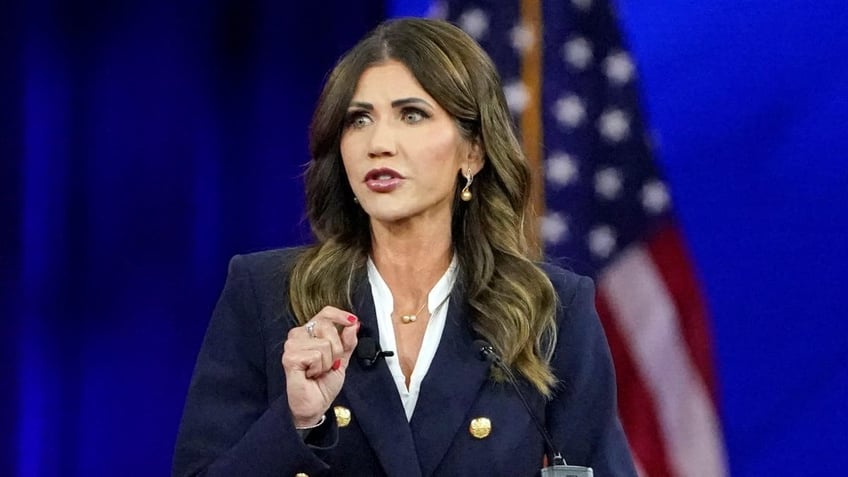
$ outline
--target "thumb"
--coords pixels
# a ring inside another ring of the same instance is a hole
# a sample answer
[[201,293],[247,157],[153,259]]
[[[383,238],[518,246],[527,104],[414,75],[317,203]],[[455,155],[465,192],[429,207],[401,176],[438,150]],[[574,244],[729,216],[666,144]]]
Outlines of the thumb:
[[354,325],[343,328],[340,335],[343,349],[343,353],[341,359],[346,368],[358,343],[358,339],[357,334],[360,328],[360,322]]

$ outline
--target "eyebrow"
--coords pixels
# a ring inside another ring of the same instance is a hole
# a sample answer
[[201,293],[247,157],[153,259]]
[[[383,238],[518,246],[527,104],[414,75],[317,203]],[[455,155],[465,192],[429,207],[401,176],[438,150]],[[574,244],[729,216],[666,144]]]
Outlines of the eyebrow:
[[[432,108],[432,106],[425,100],[420,98],[414,97],[409,97],[395,100],[391,102],[391,107],[396,108],[404,106],[411,104],[422,104]],[[356,101],[352,101],[349,107],[355,107],[363,109],[369,111],[373,111],[374,107],[371,103]]]

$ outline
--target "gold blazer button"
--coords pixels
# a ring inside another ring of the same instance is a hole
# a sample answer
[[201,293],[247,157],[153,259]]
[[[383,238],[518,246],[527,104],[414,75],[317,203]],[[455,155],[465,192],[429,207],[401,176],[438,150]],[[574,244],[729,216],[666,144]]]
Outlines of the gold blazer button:
[[344,427],[348,426],[351,420],[351,411],[347,408],[343,406],[335,406],[334,411],[338,427]]
[[487,437],[491,434],[492,426],[490,419],[486,417],[479,417],[471,420],[469,427],[469,431],[472,436],[478,439],[482,439]]

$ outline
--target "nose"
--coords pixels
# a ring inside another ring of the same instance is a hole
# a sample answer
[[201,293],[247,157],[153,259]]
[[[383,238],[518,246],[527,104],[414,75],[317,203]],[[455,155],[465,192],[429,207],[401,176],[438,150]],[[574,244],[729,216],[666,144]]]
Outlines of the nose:
[[396,155],[396,145],[394,133],[391,126],[385,122],[378,121],[372,126],[368,153],[370,158],[389,157]]

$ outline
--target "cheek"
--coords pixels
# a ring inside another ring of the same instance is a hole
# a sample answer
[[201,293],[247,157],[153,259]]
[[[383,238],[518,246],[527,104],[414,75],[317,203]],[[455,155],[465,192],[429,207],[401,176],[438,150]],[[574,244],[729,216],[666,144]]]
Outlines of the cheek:
[[348,140],[343,136],[339,146],[339,148],[342,160],[342,165],[349,180],[355,172],[355,162],[352,158],[356,157],[354,147],[353,141]]
[[420,156],[427,158],[427,162],[432,166],[442,168],[452,168],[458,171],[462,167],[463,161],[463,157],[461,143],[455,134],[447,133],[441,134],[429,135],[419,141],[420,147]]
[[342,136],[341,140],[339,144],[339,149],[342,159],[342,160],[346,167],[348,163],[348,157],[352,157],[351,145],[351,141],[346,136]]
[[441,191],[449,191],[455,189],[457,178],[460,173],[463,166],[461,155],[454,144],[443,144],[431,148],[428,158],[426,169],[426,173],[430,175],[432,183],[435,186]]

